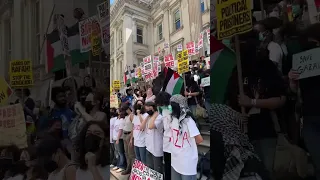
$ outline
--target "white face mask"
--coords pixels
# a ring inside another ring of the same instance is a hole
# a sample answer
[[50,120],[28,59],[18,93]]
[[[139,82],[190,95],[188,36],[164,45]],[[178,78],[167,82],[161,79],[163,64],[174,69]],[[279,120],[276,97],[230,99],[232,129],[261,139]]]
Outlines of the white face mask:
[[280,15],[279,12],[275,11],[272,11],[269,15],[269,17],[275,17],[279,18]]

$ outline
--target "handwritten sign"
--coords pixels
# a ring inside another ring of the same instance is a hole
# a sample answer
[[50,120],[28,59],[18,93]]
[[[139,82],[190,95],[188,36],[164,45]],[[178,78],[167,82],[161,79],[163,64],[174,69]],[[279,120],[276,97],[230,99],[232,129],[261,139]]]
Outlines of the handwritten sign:
[[91,50],[91,39],[92,23],[93,21],[97,21],[96,18],[96,16],[92,16],[94,17],[90,17],[84,20],[79,22],[80,41],[80,52],[82,53],[87,52]]
[[220,40],[226,38],[228,38],[236,34],[241,34],[250,31],[252,28],[252,20],[251,5],[251,1],[239,0],[217,0],[216,9],[217,15],[216,13],[217,19],[217,29],[218,39]]
[[172,68],[174,67],[174,59],[172,55],[173,54],[168,54],[170,55],[165,56],[164,61],[165,67]]
[[12,93],[12,91],[8,84],[7,83],[4,78],[0,77],[0,106],[5,105],[7,105],[8,100]]
[[27,147],[27,136],[25,118],[24,112],[22,107],[20,103],[15,105],[11,105],[3,107],[0,108],[0,135],[1,133],[0,140],[0,146],[7,146],[13,144],[17,146],[22,149]]
[[302,79],[320,75],[320,48],[316,48],[314,49],[313,49],[296,54],[293,55],[293,61],[292,68],[300,73],[299,79]]
[[195,55],[196,53],[195,47],[195,43],[193,40],[192,42],[188,42],[186,45],[187,51],[188,49],[188,53],[191,57],[191,55]]
[[112,85],[115,90],[119,90],[121,87],[120,80],[114,80],[112,84]]
[[144,71],[145,73],[153,71],[152,70],[152,66],[151,55],[148,56],[144,58],[143,59],[144,67]]
[[113,108],[119,108],[119,101],[117,95],[110,95],[110,107]]
[[163,180],[163,175],[160,173],[154,170],[153,170],[141,162],[142,161],[135,160],[134,164],[133,164],[129,180]]
[[104,2],[98,5],[97,6],[98,15],[100,20],[105,20],[105,17],[106,19],[109,15],[109,4],[108,2]]
[[210,86],[210,77],[205,77],[207,78],[202,78],[201,81],[201,86],[206,87],[206,86]]
[[13,61],[10,61],[10,83],[11,87],[16,88],[28,87],[33,85],[33,75],[32,64],[30,60],[17,60]]

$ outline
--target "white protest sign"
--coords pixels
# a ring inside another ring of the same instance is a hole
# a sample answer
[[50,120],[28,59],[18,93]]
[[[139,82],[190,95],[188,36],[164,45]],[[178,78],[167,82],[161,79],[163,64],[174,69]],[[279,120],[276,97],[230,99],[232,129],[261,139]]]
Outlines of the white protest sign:
[[210,86],[210,77],[205,77],[207,78],[202,78],[201,81],[201,86],[206,87],[206,86]]
[[92,22],[93,20],[97,20],[96,16],[92,16],[94,17],[90,17],[84,20],[79,22],[79,26],[80,42],[80,52],[82,53],[87,52],[91,50],[91,39]]
[[299,79],[302,79],[320,75],[320,48],[316,48],[314,49],[313,49],[296,54],[293,55],[293,61],[292,68],[300,73]]

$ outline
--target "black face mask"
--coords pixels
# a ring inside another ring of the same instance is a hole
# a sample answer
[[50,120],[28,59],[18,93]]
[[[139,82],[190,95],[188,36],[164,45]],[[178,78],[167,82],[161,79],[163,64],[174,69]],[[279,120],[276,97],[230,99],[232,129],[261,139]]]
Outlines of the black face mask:
[[149,110],[148,112],[147,110],[147,115],[148,113],[150,117],[151,116],[155,113],[154,112],[153,110]]
[[80,100],[81,105],[84,106],[85,106],[85,103],[86,97],[81,97]]
[[86,102],[85,104],[85,108],[87,113],[90,113],[94,106],[94,104],[93,106],[91,102]]
[[90,152],[94,153],[98,151],[99,150],[102,138],[96,135],[91,134],[89,135],[85,138],[85,144],[86,152]]
[[137,105],[137,110],[141,110],[142,109],[142,105]]
[[5,157],[1,157],[0,160],[0,169],[3,170],[7,170],[11,168],[13,164],[13,162],[12,158]]
[[51,160],[50,160],[44,164],[44,169],[49,173],[51,173],[57,169],[58,167],[57,163]]

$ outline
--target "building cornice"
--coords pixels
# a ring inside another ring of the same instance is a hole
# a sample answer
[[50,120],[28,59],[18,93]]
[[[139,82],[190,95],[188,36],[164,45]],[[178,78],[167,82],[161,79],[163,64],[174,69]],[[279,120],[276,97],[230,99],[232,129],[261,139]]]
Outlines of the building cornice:
[[178,5],[181,5],[181,0],[176,0],[174,3],[169,6],[169,9],[173,9],[174,8]]
[[161,15],[154,19],[153,22],[154,25],[159,21],[163,19],[164,15],[165,14],[161,14]]
[[119,12],[121,12],[120,9],[127,4],[133,5],[137,7],[145,10],[149,10],[150,11],[152,6],[152,2],[150,3],[146,1],[140,0],[119,0],[115,2],[111,9],[110,14],[110,18],[112,22]]

